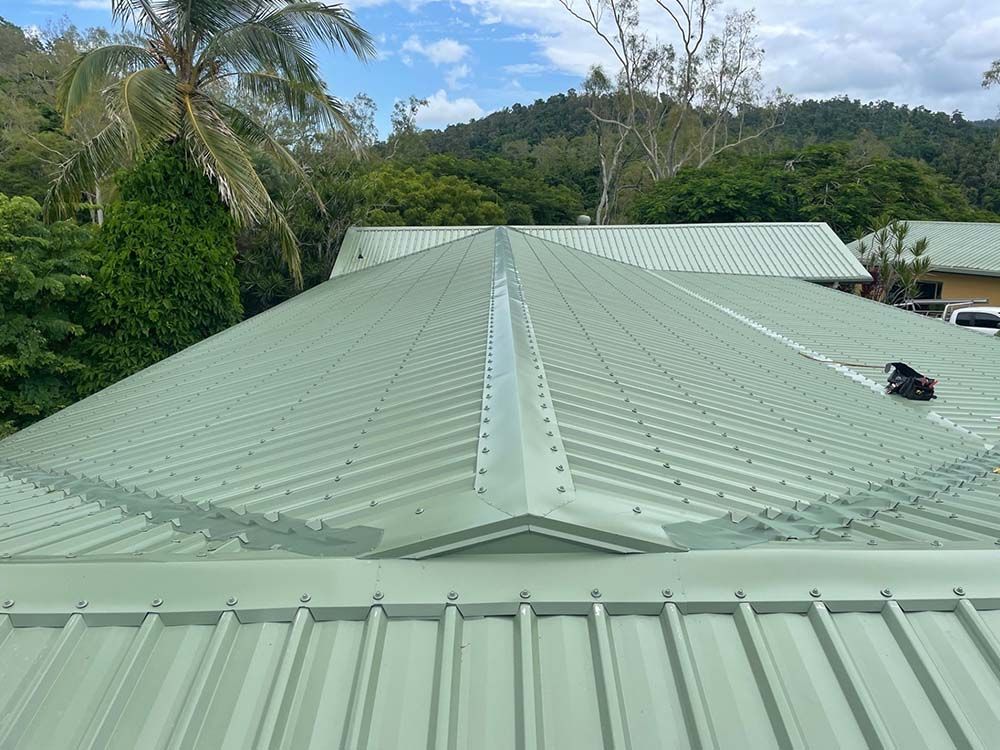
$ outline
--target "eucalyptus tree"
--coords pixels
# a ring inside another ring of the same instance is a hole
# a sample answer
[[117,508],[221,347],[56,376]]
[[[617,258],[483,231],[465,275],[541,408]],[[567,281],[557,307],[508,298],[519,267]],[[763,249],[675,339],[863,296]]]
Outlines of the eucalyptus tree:
[[325,45],[367,59],[374,55],[373,40],[344,6],[311,0],[111,0],[114,19],[140,36],[141,44],[109,44],[78,55],[59,80],[56,99],[68,125],[87,103],[99,97],[106,121],[102,129],[59,167],[45,201],[51,217],[69,214],[94,181],[123,166],[139,161],[167,145],[177,145],[215,187],[240,226],[263,224],[278,238],[283,258],[296,282],[302,282],[297,240],[287,220],[271,198],[252,159],[261,150],[307,185],[309,179],[290,151],[252,115],[232,102],[256,99],[280,102],[289,118],[354,136],[344,104],[329,93],[318,69],[317,45]]
[[[683,167],[701,168],[716,156],[759,138],[782,123],[787,97],[779,91],[765,97],[761,75],[764,53],[757,38],[757,20],[754,10],[731,11],[722,19],[716,19],[720,0],[656,0],[655,5],[632,0],[558,0],[567,11],[590,30],[613,57],[617,70],[607,94],[615,99],[612,113],[590,108],[591,116],[600,124],[630,135],[638,145],[650,178],[657,181],[671,178]],[[648,11],[664,13],[660,20],[673,34],[665,41],[649,31]],[[753,123],[748,122],[748,115],[757,115]]]

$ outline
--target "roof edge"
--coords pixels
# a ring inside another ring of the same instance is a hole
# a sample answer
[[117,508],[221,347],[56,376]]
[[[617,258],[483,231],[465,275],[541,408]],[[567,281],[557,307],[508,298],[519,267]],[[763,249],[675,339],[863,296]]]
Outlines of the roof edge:
[[308,606],[316,620],[362,620],[375,605],[391,617],[441,617],[447,605],[456,605],[464,616],[513,615],[526,602],[539,614],[587,614],[598,601],[612,614],[658,614],[669,601],[686,613],[732,613],[747,603],[758,613],[805,612],[818,600],[832,611],[881,611],[887,600],[895,600],[906,610],[951,611],[966,597],[980,609],[1000,609],[1000,579],[994,573],[1000,563],[1000,549],[821,549],[805,545],[775,545],[748,551],[712,551],[615,556],[598,553],[460,556],[427,560],[283,559],[272,554],[186,560],[111,558],[0,563],[0,596],[15,627],[64,624],[69,617],[82,612],[89,625],[137,625],[153,610],[168,624],[215,624],[224,612],[234,612],[242,623],[290,621],[301,607]]

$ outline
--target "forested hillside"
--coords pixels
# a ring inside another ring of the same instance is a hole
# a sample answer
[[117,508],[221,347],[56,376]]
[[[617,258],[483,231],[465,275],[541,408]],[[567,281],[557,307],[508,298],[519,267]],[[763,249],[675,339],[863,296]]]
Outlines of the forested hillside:
[[[821,101],[805,100],[788,105],[782,124],[763,139],[743,147],[742,154],[781,153],[794,158],[794,151],[812,145],[839,142],[855,143],[859,154],[867,147],[871,159],[890,157],[918,160],[958,185],[972,206],[1000,214],[1000,120],[969,122],[959,113],[934,112],[921,107],[913,108],[886,101],[866,103],[844,97]],[[593,139],[593,120],[587,110],[590,103],[587,97],[573,90],[527,105],[516,105],[473,122],[419,134],[429,153],[446,153],[468,158],[502,155],[510,158],[529,157],[545,173],[559,154],[569,163],[580,157],[593,169],[576,168],[563,173],[585,197],[596,191],[597,167]]]

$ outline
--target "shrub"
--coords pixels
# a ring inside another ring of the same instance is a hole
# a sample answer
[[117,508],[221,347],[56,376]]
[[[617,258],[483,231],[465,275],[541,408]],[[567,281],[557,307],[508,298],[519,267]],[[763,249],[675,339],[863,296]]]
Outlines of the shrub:
[[94,335],[84,344],[88,357],[94,364],[86,386],[90,389],[106,386],[240,321],[242,313],[235,271],[236,225],[222,203],[215,187],[175,147],[160,151],[118,179],[120,200],[109,207],[96,244],[100,260],[87,318]]

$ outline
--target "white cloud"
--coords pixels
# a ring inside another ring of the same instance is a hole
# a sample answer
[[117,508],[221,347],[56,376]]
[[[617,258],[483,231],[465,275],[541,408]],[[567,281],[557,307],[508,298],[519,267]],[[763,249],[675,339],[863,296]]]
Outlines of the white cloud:
[[470,49],[467,45],[463,44],[452,38],[443,38],[428,44],[423,43],[418,36],[412,35],[402,45],[402,53],[414,53],[424,56],[436,65],[458,63],[467,55]]
[[39,5],[62,7],[72,7],[84,10],[105,10],[110,12],[111,8],[111,4],[110,0],[34,0],[34,4]]
[[453,89],[459,88],[464,85],[464,80],[472,74],[472,69],[465,63],[452,67],[445,75],[445,79],[449,87]]
[[[761,41],[766,51],[765,82],[768,88],[778,86],[800,98],[844,95],[866,101],[883,99],[944,110],[960,109],[969,117],[996,117],[1000,100],[996,90],[984,91],[980,86],[981,74],[1000,53],[996,40],[1000,30],[1000,2],[977,0],[896,0],[880,3],[861,0],[727,0],[721,11],[756,7]],[[529,0],[460,0],[484,23],[498,18],[513,31],[503,40],[533,44],[537,56],[557,71],[582,77],[594,63],[604,64],[610,72],[616,68],[611,56],[590,30],[570,16],[560,3]],[[654,0],[639,0],[646,29],[676,44],[676,30]]]
[[449,99],[446,91],[442,88],[427,98],[427,105],[419,110],[416,116],[416,122],[421,127],[439,128],[453,123],[466,122],[471,119],[481,117],[484,113],[482,107],[473,99],[465,97]]
[[537,75],[548,71],[550,67],[536,63],[520,63],[518,64],[507,65],[502,69],[506,72],[513,75]]

